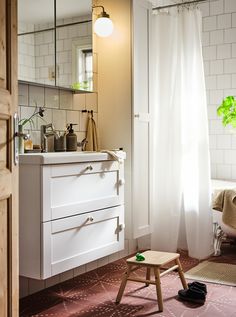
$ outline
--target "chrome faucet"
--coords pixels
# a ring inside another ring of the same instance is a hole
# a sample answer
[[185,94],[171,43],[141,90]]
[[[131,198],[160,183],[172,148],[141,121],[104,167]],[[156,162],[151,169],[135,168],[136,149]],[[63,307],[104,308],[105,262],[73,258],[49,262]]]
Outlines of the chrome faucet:
[[77,142],[77,146],[82,148],[80,149],[83,151],[85,151],[86,144],[89,142],[85,139],[87,138],[84,138],[81,142]]
[[[54,137],[55,133],[54,128],[52,124],[52,123],[45,125],[41,125],[41,144],[42,152],[54,152]],[[49,132],[48,129],[51,129]]]

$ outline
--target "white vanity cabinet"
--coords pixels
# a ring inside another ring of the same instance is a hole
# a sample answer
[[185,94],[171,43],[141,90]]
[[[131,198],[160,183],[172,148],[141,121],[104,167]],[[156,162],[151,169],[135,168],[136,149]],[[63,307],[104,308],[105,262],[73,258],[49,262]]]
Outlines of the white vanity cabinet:
[[37,279],[45,279],[57,274],[84,264],[118,251],[124,249],[124,164],[114,160],[106,153],[53,153],[20,155],[20,275]]

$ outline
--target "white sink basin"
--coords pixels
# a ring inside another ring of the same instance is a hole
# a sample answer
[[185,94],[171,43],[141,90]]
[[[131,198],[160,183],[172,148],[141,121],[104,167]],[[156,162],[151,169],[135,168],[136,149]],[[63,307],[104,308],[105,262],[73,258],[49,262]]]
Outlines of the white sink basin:
[[106,153],[85,151],[83,152],[61,152],[39,153],[35,153],[23,154],[19,155],[19,163],[22,164],[39,164],[41,165],[48,164],[73,163],[79,162],[94,161],[113,160],[113,158],[108,154]]

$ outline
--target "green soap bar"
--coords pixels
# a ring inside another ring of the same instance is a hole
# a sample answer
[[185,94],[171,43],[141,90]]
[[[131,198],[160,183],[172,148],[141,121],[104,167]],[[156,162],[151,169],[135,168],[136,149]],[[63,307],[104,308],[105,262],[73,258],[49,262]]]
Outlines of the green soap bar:
[[145,259],[144,255],[140,254],[142,253],[137,253],[136,256],[136,261],[144,261]]

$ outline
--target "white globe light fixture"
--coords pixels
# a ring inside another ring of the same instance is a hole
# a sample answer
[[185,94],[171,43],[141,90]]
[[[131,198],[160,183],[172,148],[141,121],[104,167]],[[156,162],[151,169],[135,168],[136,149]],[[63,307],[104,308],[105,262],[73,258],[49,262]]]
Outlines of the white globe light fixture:
[[113,31],[113,23],[111,19],[110,18],[109,14],[106,13],[103,6],[93,6],[93,8],[101,7],[102,9],[102,11],[98,16],[94,24],[94,31],[98,36],[103,37],[107,37],[111,35]]

